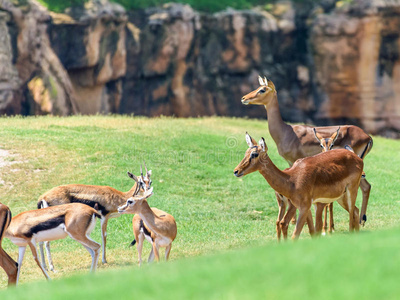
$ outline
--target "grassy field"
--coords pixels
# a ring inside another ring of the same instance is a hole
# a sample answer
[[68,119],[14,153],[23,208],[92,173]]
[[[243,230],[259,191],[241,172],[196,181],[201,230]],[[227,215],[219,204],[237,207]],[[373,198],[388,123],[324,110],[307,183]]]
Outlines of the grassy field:
[[[109,265],[99,265],[99,274],[95,276],[81,276],[55,282],[51,285],[31,283],[45,280],[28,249],[22,269],[20,289],[0,293],[1,298],[27,292],[31,294],[46,287],[61,292],[63,286],[76,285],[80,282],[87,282],[89,292],[112,280],[126,284],[132,275],[132,282],[140,280],[144,295],[151,288],[156,296],[167,284],[180,285],[174,279],[193,285],[199,280],[201,286],[214,278],[216,282],[209,286],[218,288],[218,283],[230,286],[222,298],[235,298],[250,280],[259,273],[261,280],[271,280],[272,298],[277,298],[281,279],[286,284],[296,268],[306,267],[318,278],[318,272],[335,265],[339,270],[325,278],[345,276],[346,261],[353,261],[347,272],[357,277],[364,276],[369,265],[376,276],[380,274],[379,264],[392,266],[397,262],[396,230],[382,234],[381,230],[395,227],[400,214],[398,194],[400,183],[397,167],[400,161],[399,142],[374,136],[374,148],[365,161],[365,171],[372,186],[367,225],[358,236],[348,234],[348,216],[335,204],[335,231],[334,236],[311,241],[305,231],[300,242],[277,245],[275,238],[275,222],[278,207],[273,192],[260,174],[252,174],[240,179],[233,177],[233,169],[242,158],[247,147],[244,136],[246,130],[257,140],[263,135],[266,139],[271,159],[282,169],[288,165],[277,154],[275,145],[268,134],[266,121],[229,118],[204,118],[194,119],[111,117],[96,116],[61,118],[52,117],[12,118],[0,118],[0,149],[8,151],[10,155],[4,158],[8,164],[0,169],[0,201],[11,208],[14,215],[25,210],[34,209],[39,196],[53,186],[70,183],[109,185],[123,191],[129,190],[134,182],[125,174],[128,170],[137,175],[143,158],[153,171],[152,177],[155,195],[149,200],[150,204],[174,215],[178,225],[178,236],[172,247],[171,264],[151,265],[139,270],[136,266],[136,250],[127,247],[132,240],[131,216],[124,215],[109,222],[107,252]],[[52,243],[53,259],[58,272],[49,274],[53,279],[88,273],[91,257],[82,246],[69,239]],[[3,246],[16,260],[17,248],[6,239]],[[163,283],[158,286],[150,282],[156,273],[163,273],[158,278]],[[95,240],[100,241],[100,231],[98,223],[92,235]],[[0,289],[6,286],[5,274],[1,272]],[[138,286],[133,284],[126,296],[135,294]],[[390,250],[381,257],[377,254],[381,248]],[[260,290],[251,295],[261,297],[266,290]],[[285,268],[289,253],[294,253],[288,263],[291,267]],[[302,291],[312,293],[312,283]],[[355,264],[366,269],[353,270]],[[256,280],[250,288],[255,288],[260,282]],[[268,270],[263,278],[259,270]],[[217,288],[213,295],[216,299],[219,293]],[[368,252],[372,245],[377,252]],[[335,259],[335,250],[342,253]],[[151,249],[146,243],[145,254]],[[391,258],[393,265],[386,261]],[[166,276],[171,271],[174,276]],[[243,249],[237,252],[231,249]],[[213,291],[205,289],[204,293]],[[210,262],[212,268],[206,266]]]

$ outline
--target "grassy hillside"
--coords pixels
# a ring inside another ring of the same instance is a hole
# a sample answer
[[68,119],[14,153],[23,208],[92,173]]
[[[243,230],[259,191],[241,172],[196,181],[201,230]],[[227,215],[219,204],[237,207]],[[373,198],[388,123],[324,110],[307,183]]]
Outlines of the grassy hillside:
[[[257,140],[263,135],[266,139],[271,159],[281,168],[286,168],[286,163],[278,155],[274,143],[268,134],[266,121],[228,118],[206,118],[194,119],[110,117],[97,116],[61,118],[52,117],[12,118],[0,118],[0,148],[8,151],[12,155],[5,158],[10,163],[0,169],[0,201],[11,207],[14,215],[25,210],[35,208],[38,197],[52,187],[63,184],[72,183],[108,185],[126,192],[134,182],[126,176],[126,170],[138,175],[140,163],[144,160],[153,171],[152,177],[155,195],[149,200],[150,204],[174,215],[178,225],[178,236],[172,247],[171,258],[177,264],[145,267],[143,271],[136,268],[136,250],[127,247],[133,238],[130,214],[110,220],[108,234],[108,265],[99,265],[99,271],[105,279],[115,276],[117,281],[121,274],[105,272],[111,269],[129,268],[126,273],[138,274],[135,280],[143,275],[148,281],[154,273],[171,267],[178,277],[192,262],[183,258],[247,247],[257,247],[249,252],[240,252],[211,259],[207,257],[198,259],[196,264],[203,265],[215,259],[215,267],[225,268],[226,264],[240,269],[242,264],[251,266],[256,264],[268,269],[271,264],[285,264],[286,256],[280,251],[301,251],[305,247],[310,250],[321,243],[322,251],[337,243],[337,247],[349,247],[359,239],[364,239],[359,247],[367,252],[370,244],[364,242],[370,238],[386,248],[394,238],[393,232],[385,234],[386,239],[378,240],[381,233],[373,234],[348,235],[348,216],[335,204],[335,223],[336,231],[332,237],[295,244],[275,245],[275,222],[277,214],[277,206],[274,194],[261,175],[256,173],[237,180],[232,173],[247,148],[244,137],[246,130]],[[400,215],[398,192],[400,186],[399,175],[395,168],[400,163],[399,142],[374,136],[374,147],[365,160],[365,172],[373,186],[368,211],[368,222],[362,232],[371,232],[394,227]],[[53,259],[58,272],[49,275],[53,278],[65,277],[78,273],[87,273],[90,265],[90,256],[82,246],[69,239],[52,243]],[[27,250],[21,276],[21,284],[45,279]],[[16,260],[17,248],[5,239],[4,247]],[[91,237],[100,242],[100,231],[98,223]],[[306,258],[310,264],[318,264],[316,252]],[[91,277],[78,277],[67,282],[92,281]],[[1,272],[0,289],[6,286],[6,276]],[[376,256],[370,258],[373,264],[380,264]],[[200,269],[201,276],[208,277],[208,271]],[[303,232],[302,239],[309,240],[308,234]],[[148,242],[145,246],[146,256],[150,249]],[[328,266],[338,263],[327,260]],[[40,290],[43,285],[31,287]],[[164,279],[172,281],[173,277],[168,276]],[[357,249],[353,257],[359,257]],[[261,256],[265,252],[272,256]]]

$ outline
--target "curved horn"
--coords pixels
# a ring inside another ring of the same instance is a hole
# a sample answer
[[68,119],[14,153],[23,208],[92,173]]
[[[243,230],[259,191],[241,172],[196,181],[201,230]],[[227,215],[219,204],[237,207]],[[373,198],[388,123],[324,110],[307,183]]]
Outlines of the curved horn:
[[143,177],[142,165],[141,164],[140,169],[141,177]]
[[147,176],[148,171],[147,167],[145,163],[145,159],[144,161],[144,165],[146,174]]

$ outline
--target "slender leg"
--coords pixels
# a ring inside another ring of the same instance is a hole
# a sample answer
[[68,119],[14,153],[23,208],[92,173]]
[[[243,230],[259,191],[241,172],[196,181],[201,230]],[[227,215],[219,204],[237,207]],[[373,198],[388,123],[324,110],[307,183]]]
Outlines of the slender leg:
[[[44,242],[39,242],[39,248],[41,259],[42,266],[46,269],[44,270],[48,270],[47,267],[44,254]],[[48,252],[47,255],[49,255]]]
[[327,217],[328,205],[326,205],[324,210],[324,214],[323,229],[323,235],[325,235],[327,231]]
[[287,239],[287,233],[289,224],[291,220],[296,213],[296,207],[289,201],[288,205],[288,209],[285,215],[282,219],[280,223],[280,224],[284,239]]
[[151,251],[149,255],[148,262],[149,263],[153,262],[155,257],[153,248],[151,248]]
[[153,250],[155,257],[155,259],[158,263],[159,261],[159,247],[155,241],[153,241]]
[[281,227],[280,223],[284,216],[286,209],[286,204],[282,196],[276,192],[275,193],[279,208],[278,217],[276,222],[276,226],[277,238],[279,242],[281,238]]
[[26,246],[21,246],[19,247],[18,264],[18,270],[16,284],[18,284],[19,280],[20,272],[22,265],[22,263],[26,249]]
[[333,202],[329,204],[330,220],[329,227],[329,231],[327,231],[331,234],[333,231],[334,233],[334,226],[333,211]]
[[317,203],[315,204],[316,208],[316,212],[315,221],[316,225],[315,227],[317,236],[320,236],[322,231],[322,214],[324,210],[324,208],[326,212],[327,205],[324,203]]
[[30,248],[34,259],[37,264],[42,271],[47,280],[50,280],[50,278],[46,271],[41,264],[38,258],[37,250],[36,249],[36,245],[34,241],[29,241],[28,244]]
[[98,261],[99,255],[100,244],[99,244],[86,235],[81,233],[74,230],[72,231],[67,231],[66,229],[67,234],[73,239],[77,241],[83,245],[88,251],[92,257],[91,272],[95,272],[97,268]]
[[171,250],[172,244],[172,243],[168,245],[165,250],[165,260],[168,261],[169,255]]
[[102,263],[105,264],[107,263],[106,256],[106,245],[107,229],[108,217],[102,217],[101,220],[101,225],[102,243]]
[[1,247],[1,242],[0,244],[0,267],[2,267],[6,273],[8,277],[8,285],[12,285],[16,284],[18,271],[18,265]]
[[315,234],[315,230],[313,220],[312,214],[310,209],[307,215],[306,221],[308,226],[310,235],[313,237]]
[[55,270],[51,255],[50,247],[50,243],[49,241],[45,241],[44,243],[46,250],[47,257],[50,271],[56,272],[55,271]]
[[371,188],[371,184],[364,178],[361,178],[360,183],[360,188],[362,192],[362,199],[363,197],[362,204],[360,218],[360,222],[362,226],[364,226],[367,219],[366,214],[368,203]]
[[138,263],[140,267],[142,264],[142,253],[144,238],[144,234],[142,233],[140,233],[137,238],[138,238],[137,241],[138,260]]
[[296,225],[295,230],[292,236],[292,239],[298,239],[302,230],[303,227],[309,214],[311,204],[304,207],[300,207],[299,210],[299,214]]

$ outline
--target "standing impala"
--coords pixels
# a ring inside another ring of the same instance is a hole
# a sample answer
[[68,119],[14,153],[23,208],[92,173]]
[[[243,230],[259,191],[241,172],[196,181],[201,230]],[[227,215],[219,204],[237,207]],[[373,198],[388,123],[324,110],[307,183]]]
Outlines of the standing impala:
[[88,237],[95,226],[96,217],[101,217],[95,209],[83,204],[77,203],[72,203],[57,206],[23,212],[12,218],[11,223],[4,236],[8,238],[19,247],[17,283],[18,282],[26,247],[29,246],[33,255],[34,259],[46,278],[50,279],[46,271],[39,261],[36,249],[36,242],[63,239],[68,236],[82,244],[88,250],[92,257],[91,271],[95,272],[97,265],[100,245]]
[[0,265],[6,273],[8,277],[8,286],[15,284],[17,280],[18,264],[3,250],[2,246],[2,242],[5,232],[9,226],[12,218],[11,211],[7,206],[0,203]]
[[[177,226],[174,217],[167,213],[156,208],[150,208],[150,207],[146,200],[142,199],[136,200],[133,198],[129,198],[125,204],[117,209],[120,214],[136,214],[132,220],[135,239],[131,245],[134,245],[136,240],[138,243],[137,247],[138,253],[138,262],[140,267],[142,260],[142,248],[144,239],[148,240],[152,245],[152,249],[148,261],[151,262],[154,258],[159,262],[159,247],[165,247],[165,260],[168,260],[172,244],[177,234]],[[147,198],[152,195],[152,188],[145,193],[144,197]]]
[[[134,186],[127,192],[122,192],[108,186],[102,186],[75,184],[65,185],[55,187],[39,197],[38,208],[76,202],[85,204],[93,207],[96,203],[99,208],[101,216],[102,251],[102,262],[107,264],[106,257],[106,246],[107,228],[108,220],[111,218],[119,217],[118,211],[118,207],[126,202],[128,198],[142,193],[148,189],[152,183],[150,178],[151,174],[151,170],[148,170],[145,164],[146,175],[143,175],[141,166],[141,175],[138,179],[133,173],[128,172],[128,176],[134,180],[135,182]],[[50,270],[54,270],[54,266],[51,257],[49,245],[47,242],[46,247],[50,269]],[[45,266],[43,251],[41,245],[43,266]]]
[[[302,158],[314,155],[320,153],[320,148],[319,143],[315,140],[312,126],[302,125],[290,125],[285,123],[282,119],[279,108],[276,89],[273,83],[264,77],[264,79],[259,76],[260,87],[246,95],[242,97],[241,102],[246,105],[264,105],[267,112],[268,123],[268,127],[270,134],[277,146],[279,154],[292,166],[296,160]],[[360,128],[352,125],[344,125],[340,127],[334,148],[344,148],[345,145],[350,145],[354,150],[357,155],[363,159],[367,155],[371,149],[373,144],[372,138]],[[366,221],[366,213],[371,186],[365,178],[361,178],[360,185],[363,197],[361,213],[361,224],[364,225]],[[315,129],[325,136],[329,136],[335,131],[336,127],[332,126],[318,127]],[[278,203],[283,206],[282,210],[285,210],[285,206],[282,202],[281,196],[277,195]]]
[[[336,132],[335,132],[328,138],[324,138],[317,132],[315,128],[313,129],[314,131],[315,137],[320,144],[321,148],[322,148],[322,152],[326,152],[332,149],[337,138],[339,133],[340,127],[339,127]],[[323,226],[324,232],[325,234],[327,230],[327,211],[329,208],[329,214],[330,219],[329,226],[329,231],[327,232],[331,233],[334,231],[333,210],[333,203],[332,203],[325,205],[324,220]]]
[[326,204],[336,201],[349,212],[349,230],[352,231],[359,228],[358,219],[358,214],[355,205],[358,188],[363,169],[363,160],[358,157],[355,153],[344,149],[339,149],[322,153],[296,161],[291,168],[282,171],[277,168],[270,159],[267,153],[268,149],[263,138],[259,141],[259,145],[246,133],[246,141],[249,147],[243,159],[235,169],[233,174],[237,177],[241,177],[255,171],[259,171],[274,190],[281,195],[287,197],[292,205],[284,217],[280,227],[285,238],[287,235],[287,227],[297,208],[299,210],[299,214],[294,232],[292,238],[297,239],[301,232],[303,226],[310,211],[312,204],[317,205],[316,218],[316,231],[319,235],[322,230],[322,212]]

